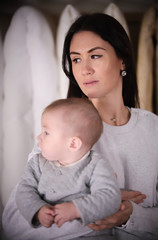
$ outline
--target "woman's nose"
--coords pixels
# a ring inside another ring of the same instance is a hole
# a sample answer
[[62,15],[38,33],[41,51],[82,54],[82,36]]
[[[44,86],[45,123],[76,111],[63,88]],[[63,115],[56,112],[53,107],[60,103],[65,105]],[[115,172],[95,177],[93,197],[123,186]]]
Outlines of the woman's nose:
[[94,70],[92,66],[91,67],[91,62],[90,64],[87,60],[87,62],[83,63],[82,68],[82,74],[85,75],[93,74],[94,72]]

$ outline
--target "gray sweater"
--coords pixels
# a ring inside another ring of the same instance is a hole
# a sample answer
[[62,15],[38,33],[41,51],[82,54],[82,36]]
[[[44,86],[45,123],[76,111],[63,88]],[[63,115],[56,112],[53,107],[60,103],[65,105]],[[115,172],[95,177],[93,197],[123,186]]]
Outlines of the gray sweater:
[[135,232],[137,236],[142,236],[145,232],[145,236],[153,234],[158,236],[158,116],[150,112],[132,108],[131,111],[131,117],[128,123],[123,126],[111,126],[105,123],[104,124],[104,132],[100,139],[95,146],[94,149],[103,155],[105,159],[108,159],[117,175],[118,182],[121,189],[132,190],[136,190],[140,191],[147,196],[144,202],[140,204],[133,203],[133,212],[128,222],[123,228],[124,231],[128,231],[133,234]]
[[107,161],[99,156],[95,151],[91,151],[84,156],[84,157],[74,164],[62,166],[58,162],[48,161],[42,157],[41,153],[37,151],[28,162],[23,176],[19,184],[16,196],[17,205],[21,213],[28,222],[32,225],[32,220],[36,212],[47,203],[53,205],[64,202],[73,201],[81,215],[81,222],[86,225],[100,219],[111,215],[119,210],[121,201],[120,189],[119,189],[114,172]]
[[[108,159],[117,175],[117,180],[119,184],[120,188],[128,190],[138,190],[147,195],[147,199],[141,204],[137,204],[133,203],[133,212],[129,220],[125,226],[121,228],[117,228],[113,229],[114,239],[121,240],[126,240],[128,239],[133,240],[158,239],[158,117],[150,112],[131,108],[131,118],[127,124],[119,127],[109,125],[104,122],[104,131],[100,139],[94,147],[99,152],[104,156],[105,162]],[[19,240],[23,239],[28,240],[32,239],[51,240],[53,235],[58,239],[62,240],[75,238],[85,231],[80,223],[80,230],[76,224],[80,222],[75,222],[71,224],[71,231],[73,227],[73,233],[70,238],[69,223],[64,224],[65,229],[65,233],[62,237],[60,234],[60,230],[52,228],[47,229],[42,227],[35,229],[30,227],[30,226],[22,216],[19,211],[16,205],[15,199],[16,187],[11,195],[3,213],[3,225],[7,236],[9,240]],[[19,230],[18,225],[22,225]],[[108,239],[107,235],[104,239]],[[95,239],[99,239],[96,236]]]

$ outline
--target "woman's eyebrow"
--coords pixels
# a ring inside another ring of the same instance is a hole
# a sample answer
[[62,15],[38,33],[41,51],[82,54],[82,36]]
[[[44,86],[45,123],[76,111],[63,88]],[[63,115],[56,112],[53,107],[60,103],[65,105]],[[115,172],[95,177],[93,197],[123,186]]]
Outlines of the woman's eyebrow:
[[87,52],[89,53],[99,49],[106,51],[106,49],[102,47],[95,47],[91,49]]
[[[88,49],[88,53],[90,53],[96,50],[100,49],[106,51],[106,49],[102,47],[95,47],[93,48],[89,50]],[[69,53],[71,54],[70,55],[76,54],[74,55],[80,55],[80,53],[78,52],[73,51]]]
[[70,55],[76,54],[74,55],[80,55],[80,53],[76,52],[70,52]]

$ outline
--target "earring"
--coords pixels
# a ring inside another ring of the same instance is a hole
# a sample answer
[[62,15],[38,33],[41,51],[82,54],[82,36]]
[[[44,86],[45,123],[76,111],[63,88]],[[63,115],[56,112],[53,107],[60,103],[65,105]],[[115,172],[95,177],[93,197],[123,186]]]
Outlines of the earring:
[[121,74],[123,77],[126,76],[127,72],[124,70],[120,72],[122,73]]

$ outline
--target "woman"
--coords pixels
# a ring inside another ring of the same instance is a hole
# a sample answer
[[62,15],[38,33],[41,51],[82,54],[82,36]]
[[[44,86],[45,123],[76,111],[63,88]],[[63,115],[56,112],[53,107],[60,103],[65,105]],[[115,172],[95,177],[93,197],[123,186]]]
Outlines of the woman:
[[[97,109],[103,121],[104,129],[102,136],[94,148],[102,154],[111,164],[116,174],[117,180],[121,189],[122,197],[122,203],[119,211],[113,215],[94,223],[90,224],[89,227],[95,230],[101,230],[113,228],[114,239],[157,239],[158,231],[158,195],[157,191],[158,179],[158,150],[157,146],[158,138],[158,117],[152,113],[135,108],[139,106],[136,78],[130,42],[125,31],[119,23],[113,18],[104,14],[93,14],[80,17],[70,28],[65,39],[63,55],[63,67],[64,71],[70,80],[70,85],[68,93],[68,97],[88,97]],[[16,220],[23,224],[23,234],[21,239],[24,239],[24,235],[34,234],[26,224],[18,212],[15,201],[15,189],[10,198],[4,212],[3,219],[4,230],[16,232],[14,236],[19,234],[11,227]],[[42,230],[37,229],[39,236],[43,234]],[[50,239],[47,234],[44,239]],[[96,237],[95,239],[101,239]]]
[[119,226],[123,224],[122,229],[145,239],[146,238],[156,239],[158,235],[158,150],[157,146],[158,138],[158,117],[152,113],[138,109],[139,104],[136,77],[131,47],[130,42],[126,33],[122,26],[113,18],[104,14],[91,14],[93,15],[82,16],[71,26],[65,40],[63,56],[63,70],[70,80],[68,96],[88,97],[92,102],[99,112],[104,124],[104,133],[94,148],[103,154],[110,162],[117,175],[117,179],[122,190],[122,204],[119,212],[108,218],[91,225],[92,228],[97,230]]

